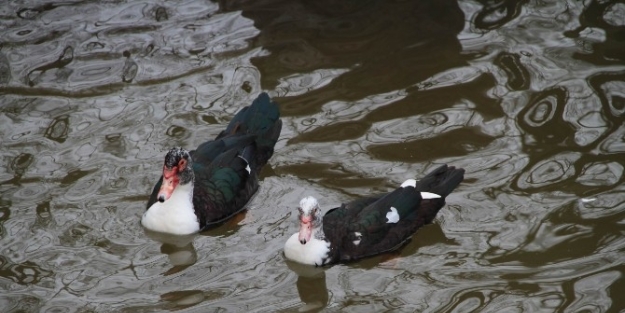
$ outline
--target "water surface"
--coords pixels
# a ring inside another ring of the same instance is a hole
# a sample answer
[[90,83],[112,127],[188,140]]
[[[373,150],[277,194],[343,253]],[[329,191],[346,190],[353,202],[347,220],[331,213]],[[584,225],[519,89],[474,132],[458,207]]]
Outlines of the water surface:
[[[625,4],[621,1],[241,1],[146,1],[7,2],[0,5],[0,307],[2,312],[290,312],[303,311],[358,312],[619,312],[625,309],[625,183]],[[220,227],[197,236],[175,238],[146,233],[138,224],[166,150],[175,145],[192,148],[218,134],[241,107],[248,104],[263,90],[280,102],[284,124],[280,140],[247,212]],[[297,228],[294,211],[301,196],[314,195],[326,210],[362,195],[391,190],[407,178],[420,177],[443,162],[466,169],[465,182],[451,195],[433,224],[422,229],[402,251],[320,270],[286,262],[282,254],[283,243]]]

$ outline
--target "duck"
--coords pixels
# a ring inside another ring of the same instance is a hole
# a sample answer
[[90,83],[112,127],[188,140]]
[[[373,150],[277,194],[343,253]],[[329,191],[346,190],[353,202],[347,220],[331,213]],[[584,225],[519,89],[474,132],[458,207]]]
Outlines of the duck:
[[360,198],[332,209],[323,216],[317,199],[311,196],[306,196],[300,201],[298,209],[299,231],[287,239],[284,248],[284,255],[288,260],[307,265],[322,266],[353,261],[399,249],[423,226],[432,222],[438,212],[445,204],[445,199],[464,179],[464,169],[446,165],[441,165],[419,180],[411,179],[406,180],[395,190],[385,194]]
[[213,139],[200,144],[196,149],[191,151],[178,147],[171,148],[165,155],[161,177],[155,185],[149,198],[146,210],[141,219],[141,225],[151,231],[176,235],[189,235],[220,225],[245,209],[248,202],[259,188],[258,176],[261,170],[271,157],[280,134],[282,126],[278,104],[272,101],[267,93],[262,92],[251,104],[238,111],[225,129]]

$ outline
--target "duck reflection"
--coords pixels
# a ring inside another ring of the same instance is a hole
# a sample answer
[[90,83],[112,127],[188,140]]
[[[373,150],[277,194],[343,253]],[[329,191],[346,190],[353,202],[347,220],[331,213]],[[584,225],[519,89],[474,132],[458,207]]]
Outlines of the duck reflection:
[[198,234],[182,235],[175,235],[164,233],[156,232],[143,228],[145,235],[151,239],[161,243],[160,252],[167,255],[172,268],[162,274],[166,276],[177,273],[193,265],[197,262],[197,252],[193,244],[194,239],[199,236],[217,237],[224,238],[236,234],[241,227],[240,223],[246,216],[247,211],[238,214],[218,227],[210,229]]
[[172,310],[179,310],[191,307],[196,305],[202,302],[207,298],[204,291],[199,290],[185,290],[181,291],[168,292],[162,295],[160,299],[167,303],[167,309]]
[[144,228],[146,236],[154,240],[162,243],[160,252],[167,255],[170,263],[173,267],[164,273],[165,276],[177,273],[196,263],[197,259],[197,253],[193,243],[194,238],[198,235],[195,234],[182,236],[179,236],[151,231]]
[[209,301],[223,298],[227,293],[222,290],[209,290],[205,291],[201,290],[192,289],[190,290],[183,290],[168,292],[161,295],[160,300],[156,303],[148,305],[141,305],[128,307],[122,311],[125,312],[152,312],[173,311],[177,311],[187,309],[206,301]]
[[[303,304],[298,310],[300,312],[318,312],[323,310],[327,307],[330,297],[330,293],[327,287],[325,271],[328,267],[319,267],[306,265],[291,261],[285,258],[285,262],[288,268],[298,275],[296,285],[299,296]],[[453,239],[447,238],[439,224],[432,224],[421,229],[420,236],[416,236],[401,249],[395,252],[387,253],[364,259],[358,262],[349,264],[348,267],[357,268],[370,269],[379,266],[383,263],[385,267],[401,267],[400,261],[402,257],[416,254],[419,248],[438,244],[455,245],[459,244]]]
[[325,268],[309,266],[286,260],[285,260],[288,268],[298,275],[296,286],[301,300],[305,304],[297,310],[300,312],[318,312],[322,310],[327,306],[329,298],[329,293],[326,284]]
[[349,69],[328,82],[299,95],[288,95],[279,99],[283,116],[297,116],[314,114],[320,111],[323,105],[335,100],[354,101],[391,91],[407,88],[433,75],[454,67],[464,66],[470,57],[461,54],[462,49],[457,36],[464,27],[465,17],[456,0],[436,0],[391,2],[378,0],[368,1],[295,1],[275,0],[262,1],[219,1],[221,11],[240,11],[243,16],[254,21],[254,25],[260,32],[255,42],[271,53],[250,59],[252,64],[262,72],[261,81],[262,89],[279,90],[283,87],[285,77],[318,71],[323,77],[328,69]]

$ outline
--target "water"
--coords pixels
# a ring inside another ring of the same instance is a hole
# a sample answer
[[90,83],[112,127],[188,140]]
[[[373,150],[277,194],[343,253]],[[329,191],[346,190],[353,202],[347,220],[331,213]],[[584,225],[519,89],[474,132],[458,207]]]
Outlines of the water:
[[[271,1],[204,2],[200,1],[75,1],[63,2],[17,1],[0,4],[0,279],[1,312],[148,312],[177,310],[187,312],[385,312],[622,312],[625,308],[625,227],[625,158],[625,5],[618,1]],[[192,148],[217,134],[243,105],[248,104],[260,91],[268,91],[280,104],[285,125],[270,165],[263,171],[261,186],[248,211],[223,226],[195,237],[163,238],[144,231],[138,224],[167,148],[176,145]],[[296,231],[295,208],[301,196],[314,195],[326,210],[357,196],[390,190],[407,178],[421,176],[443,162],[467,169],[466,180],[450,197],[434,223],[422,229],[403,250],[346,265],[316,270],[287,262],[281,253],[285,240]]]

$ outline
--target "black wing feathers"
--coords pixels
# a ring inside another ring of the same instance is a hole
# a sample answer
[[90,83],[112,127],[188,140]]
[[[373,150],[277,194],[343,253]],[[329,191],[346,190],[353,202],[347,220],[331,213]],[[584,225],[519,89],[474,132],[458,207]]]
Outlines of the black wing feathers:
[[158,192],[162,184],[163,179],[162,175],[155,185],[148,201],[148,203],[146,209],[146,210],[150,208],[157,200]]
[[[430,173],[417,182],[415,187],[401,187],[381,197],[373,197],[356,200],[341,207],[328,212],[324,218],[324,232],[332,243],[331,258],[338,261],[349,261],[393,250],[404,244],[421,227],[431,222],[445,203],[444,198],[463,181],[464,170],[443,165]],[[428,199],[422,199],[420,192],[429,192],[438,194],[442,198]]]
[[267,162],[274,152],[274,147],[280,135],[282,124],[278,105],[270,100],[269,96],[265,93],[261,93],[253,102],[251,105],[240,110],[230,122],[226,129],[219,134],[216,138],[217,140],[230,137],[251,134],[255,135],[254,141],[256,145],[256,153],[253,158],[248,159],[251,165],[252,169],[258,172]]
[[193,153],[192,156],[194,163],[209,164],[218,156],[226,151],[233,149],[241,150],[255,141],[256,135],[250,134],[252,135],[243,135],[227,137],[202,143]]
[[200,222],[200,228],[204,228],[207,226],[217,223],[218,224],[244,209],[244,206],[258,188],[258,184],[255,173],[247,171],[248,162],[241,158],[237,149],[232,149],[221,154],[209,165],[204,168],[200,168],[197,172],[193,201],[196,214]]

